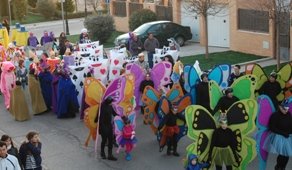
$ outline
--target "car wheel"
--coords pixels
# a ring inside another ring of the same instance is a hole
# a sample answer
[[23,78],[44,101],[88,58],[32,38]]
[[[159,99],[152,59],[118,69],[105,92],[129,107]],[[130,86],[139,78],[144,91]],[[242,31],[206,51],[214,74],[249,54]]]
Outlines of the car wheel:
[[179,36],[175,39],[177,43],[181,46],[183,46],[185,42],[184,38],[181,36]]

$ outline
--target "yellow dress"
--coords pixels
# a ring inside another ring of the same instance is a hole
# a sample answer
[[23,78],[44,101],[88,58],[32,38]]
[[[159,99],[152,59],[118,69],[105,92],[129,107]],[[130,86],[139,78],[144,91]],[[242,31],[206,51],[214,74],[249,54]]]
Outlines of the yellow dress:
[[5,50],[8,46],[9,41],[9,37],[7,29],[5,27],[1,27],[3,28],[0,28],[0,42],[5,48]]
[[29,36],[29,33],[27,31],[21,32],[23,31],[17,31],[15,41],[16,41],[16,45],[19,46],[26,46],[27,44],[27,40]]
[[10,106],[9,110],[10,112],[14,117],[16,121],[22,121],[29,120],[30,118],[28,106],[26,101],[24,93],[21,86],[15,86],[17,87],[13,89],[11,93],[10,102]]
[[47,109],[43,96],[41,90],[40,84],[38,80],[36,79],[34,75],[29,75],[28,78],[28,84],[31,100],[32,105],[32,109],[34,112],[34,114],[39,114],[45,112]]

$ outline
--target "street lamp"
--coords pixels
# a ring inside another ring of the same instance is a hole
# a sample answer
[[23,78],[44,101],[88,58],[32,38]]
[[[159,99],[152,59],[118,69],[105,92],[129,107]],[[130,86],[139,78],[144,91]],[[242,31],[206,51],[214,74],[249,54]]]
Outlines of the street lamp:
[[8,4],[9,16],[9,22],[11,26],[12,24],[11,21],[12,23],[11,14],[11,7],[10,6],[11,0],[8,0]]
[[65,32],[65,28],[64,15],[64,9],[63,4],[64,0],[60,0],[61,4],[61,10],[62,16],[63,28],[63,32]]

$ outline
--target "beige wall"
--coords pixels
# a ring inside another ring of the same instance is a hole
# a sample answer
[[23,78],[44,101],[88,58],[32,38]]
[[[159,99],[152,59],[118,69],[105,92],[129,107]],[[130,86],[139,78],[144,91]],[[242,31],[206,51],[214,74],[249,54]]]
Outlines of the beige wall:
[[250,8],[252,7],[245,4],[247,3],[243,3],[242,0],[239,0],[238,3],[235,3],[231,5],[230,10],[230,48],[231,50],[254,54],[262,56],[267,56],[272,57],[273,55],[273,50],[272,46],[273,40],[272,34],[273,30],[272,24],[270,23],[269,33],[259,33],[240,30],[239,30],[237,25],[238,21],[237,16],[238,18],[238,14],[237,9],[240,8]]

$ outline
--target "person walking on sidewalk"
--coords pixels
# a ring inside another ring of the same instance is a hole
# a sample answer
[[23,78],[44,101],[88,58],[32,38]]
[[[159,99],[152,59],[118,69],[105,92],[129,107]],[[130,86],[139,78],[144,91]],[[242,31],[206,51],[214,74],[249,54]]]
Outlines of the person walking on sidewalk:
[[148,38],[145,40],[144,45],[144,49],[147,51],[148,59],[149,66],[152,70],[153,66],[153,54],[155,54],[155,48],[159,48],[160,45],[158,40],[153,36],[153,33],[148,33]]

